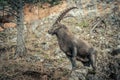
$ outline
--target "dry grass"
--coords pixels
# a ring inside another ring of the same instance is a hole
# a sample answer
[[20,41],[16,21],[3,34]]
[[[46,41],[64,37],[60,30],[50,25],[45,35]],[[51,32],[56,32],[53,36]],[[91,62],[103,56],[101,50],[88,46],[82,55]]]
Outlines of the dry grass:
[[23,58],[14,59],[12,52],[11,54],[3,53],[4,54],[1,54],[5,56],[0,56],[0,80],[59,80],[57,79],[63,80],[67,80],[66,74],[67,76],[68,72],[70,71],[62,68],[60,68],[50,67],[52,68],[46,67],[46,64],[52,63],[50,64],[53,65],[55,64],[55,60],[51,60],[49,59],[42,61],[38,61],[40,60],[36,61],[34,60],[34,56],[31,54],[29,54]]

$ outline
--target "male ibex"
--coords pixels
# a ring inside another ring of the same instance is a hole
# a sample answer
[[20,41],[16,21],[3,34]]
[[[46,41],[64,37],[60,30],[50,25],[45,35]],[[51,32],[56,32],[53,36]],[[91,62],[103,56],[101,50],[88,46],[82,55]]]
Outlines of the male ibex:
[[48,29],[48,33],[52,35],[56,35],[60,49],[65,53],[71,62],[72,66],[72,69],[73,71],[76,67],[76,60],[81,61],[85,66],[87,62],[88,64],[89,62],[89,66],[91,63],[93,70],[96,70],[96,50],[91,46],[83,40],[75,38],[75,36],[70,32],[66,26],[60,23],[60,22],[64,17],[66,13],[73,9],[75,9],[78,7],[72,7],[70,8],[65,10],[57,19],[53,25],[49,31]]

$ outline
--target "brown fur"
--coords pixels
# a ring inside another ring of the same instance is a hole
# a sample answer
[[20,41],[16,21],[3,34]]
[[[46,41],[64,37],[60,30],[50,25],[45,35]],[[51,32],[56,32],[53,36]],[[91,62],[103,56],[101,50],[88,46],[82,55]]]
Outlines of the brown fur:
[[65,53],[70,60],[72,65],[72,69],[76,68],[76,60],[77,60],[81,61],[85,66],[87,62],[88,64],[86,65],[90,65],[91,64],[94,70],[96,69],[96,65],[95,65],[96,63],[95,64],[96,59],[96,52],[93,47],[88,44],[88,43],[83,40],[77,38],[69,31],[67,27],[59,22],[56,22],[53,26],[48,32],[50,33],[48,34],[56,35],[60,49]]

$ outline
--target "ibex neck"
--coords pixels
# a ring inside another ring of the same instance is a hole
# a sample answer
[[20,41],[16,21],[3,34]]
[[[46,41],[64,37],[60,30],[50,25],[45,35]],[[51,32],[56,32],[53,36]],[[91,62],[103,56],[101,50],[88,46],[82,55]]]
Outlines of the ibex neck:
[[62,29],[59,29],[56,34],[57,38],[59,39],[63,38],[67,35],[66,30]]
[[71,32],[68,31],[70,30],[62,28],[58,30],[56,35],[59,42],[59,40],[61,40],[66,41],[69,37],[69,40],[72,36]]

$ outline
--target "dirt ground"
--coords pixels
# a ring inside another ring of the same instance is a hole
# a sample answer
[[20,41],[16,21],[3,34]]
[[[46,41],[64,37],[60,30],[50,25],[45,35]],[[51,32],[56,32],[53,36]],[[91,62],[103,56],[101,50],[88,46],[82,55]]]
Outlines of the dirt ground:
[[[66,57],[58,58],[60,59],[55,59],[55,54],[53,54],[53,49],[57,47],[58,47],[57,42],[54,41],[56,40],[51,39],[51,41],[53,40],[52,44],[49,50],[45,51],[41,50],[43,48],[40,46],[39,48],[38,43],[34,43],[38,41],[38,37],[33,40],[32,39],[26,43],[27,47],[28,54],[25,56],[21,58],[14,59],[14,55],[15,51],[14,49],[8,50],[0,50],[3,52],[0,52],[0,80],[69,80],[69,75],[70,69],[67,67],[66,69],[66,65],[69,66],[71,66],[69,61]],[[96,73],[96,76],[99,76],[105,78],[100,80],[115,80],[113,75],[114,75],[118,74],[120,70],[119,65],[120,67],[120,56],[111,57],[108,52],[113,49],[120,45],[120,38],[119,36],[120,28],[119,26],[111,25],[111,21],[109,21],[109,18],[106,18],[107,26],[106,28],[103,24],[101,24],[94,28],[93,31],[92,29],[94,27],[87,26],[89,27],[83,26],[85,25],[92,24],[95,20],[94,18],[92,22],[90,22],[87,20],[85,21],[89,23],[79,23],[79,22],[72,19],[66,19],[66,22],[62,21],[68,26],[71,26],[70,30],[74,30],[72,32],[81,39],[81,38],[91,43],[96,49],[98,53],[97,56],[97,66],[98,73]],[[25,9],[25,22],[26,24],[31,22],[31,21],[45,17],[61,11],[65,8],[66,8],[66,3],[63,2],[63,3],[56,6],[49,8],[48,6],[50,5],[46,4],[45,5],[43,10],[43,8],[39,9],[37,9],[38,7],[31,5],[26,5],[24,11]],[[92,34],[90,34],[90,29],[92,32]],[[11,24],[8,24],[8,28],[10,25]],[[46,43],[42,43],[41,45],[42,45]],[[116,67],[116,63],[117,65],[119,67]],[[82,24],[82,27],[78,27],[81,26]],[[104,18],[104,16],[101,17]],[[74,27],[78,26],[77,27],[77,28]],[[45,39],[41,40],[44,41],[44,40]],[[111,67],[112,65],[112,69]]]

